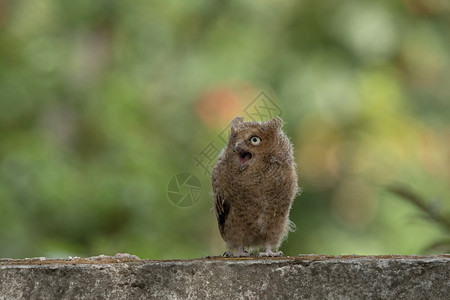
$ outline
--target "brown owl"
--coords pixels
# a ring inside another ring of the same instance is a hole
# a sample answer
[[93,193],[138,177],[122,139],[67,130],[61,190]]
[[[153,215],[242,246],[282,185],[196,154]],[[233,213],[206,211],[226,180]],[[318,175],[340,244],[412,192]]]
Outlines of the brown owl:
[[231,131],[228,144],[222,151],[212,173],[212,182],[215,211],[221,236],[227,243],[230,248],[238,252],[232,256],[250,256],[245,249],[265,247],[265,252],[259,252],[259,256],[280,256],[284,254],[278,248],[290,229],[289,213],[295,196],[298,190],[297,177],[292,146],[288,138],[281,129],[283,122],[278,116],[267,122],[244,122],[242,117],[235,117],[231,123]]

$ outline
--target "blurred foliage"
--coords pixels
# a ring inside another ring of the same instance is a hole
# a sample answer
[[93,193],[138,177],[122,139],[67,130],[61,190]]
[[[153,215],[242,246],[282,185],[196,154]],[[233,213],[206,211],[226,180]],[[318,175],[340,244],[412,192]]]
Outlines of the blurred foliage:
[[[428,198],[442,197],[439,211],[448,216],[450,192],[450,2],[442,0],[366,1],[255,1],[232,0],[226,1],[109,1],[0,0],[0,257],[91,255],[129,252],[145,258],[182,258],[221,254],[225,249],[212,212],[210,178],[194,160],[211,141],[215,141],[231,119],[240,114],[262,90],[281,108],[286,130],[295,146],[302,195],[296,199],[291,215],[298,228],[281,247],[285,254],[314,253],[337,254],[411,254],[442,238],[444,232],[418,217],[415,208],[387,192],[383,186],[392,182],[406,183]],[[167,198],[167,186],[172,176],[182,172],[192,173],[201,181],[203,189],[200,200],[188,208],[175,207]]]
[[440,210],[441,202],[430,202],[424,199],[409,188],[403,186],[397,185],[392,185],[387,189],[392,193],[411,203],[422,212],[422,217],[427,220],[434,223],[439,226],[445,231],[446,235],[445,237],[434,242],[424,249],[424,252],[439,251],[446,252],[446,253],[450,252],[450,215],[446,216],[442,215]]

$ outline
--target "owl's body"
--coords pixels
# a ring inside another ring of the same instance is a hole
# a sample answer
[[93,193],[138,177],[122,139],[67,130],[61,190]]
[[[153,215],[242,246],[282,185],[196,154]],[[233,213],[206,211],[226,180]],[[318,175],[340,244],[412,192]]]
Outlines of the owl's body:
[[281,129],[283,123],[281,119],[277,118],[267,122],[244,122],[242,117],[236,117],[231,124],[231,133],[227,147],[223,150],[213,170],[212,177],[215,210],[221,235],[231,249],[238,249],[238,256],[247,255],[244,249],[265,247],[266,251],[259,254],[269,256],[281,255],[281,252],[276,252],[289,230],[289,212],[298,189],[292,145]]

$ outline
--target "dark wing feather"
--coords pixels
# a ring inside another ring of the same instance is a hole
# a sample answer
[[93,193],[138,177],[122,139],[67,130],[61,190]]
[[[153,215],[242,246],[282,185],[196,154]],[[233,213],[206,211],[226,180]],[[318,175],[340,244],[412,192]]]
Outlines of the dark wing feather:
[[230,208],[229,203],[224,199],[218,195],[217,194],[215,203],[216,215],[220,232],[223,234],[225,224]]
[[230,210],[230,204],[223,195],[222,190],[218,181],[218,178],[220,178],[220,171],[223,170],[223,165],[221,160],[219,158],[219,161],[213,170],[212,179],[212,185],[214,197],[214,205],[216,216],[218,223],[219,230],[223,238],[224,235],[225,223],[227,218]]

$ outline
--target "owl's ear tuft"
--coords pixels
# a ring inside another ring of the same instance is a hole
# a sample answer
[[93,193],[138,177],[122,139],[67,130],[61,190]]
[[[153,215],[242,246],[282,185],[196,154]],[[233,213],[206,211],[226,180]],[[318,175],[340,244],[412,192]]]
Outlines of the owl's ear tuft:
[[277,116],[275,117],[267,123],[271,126],[270,127],[278,129],[278,130],[281,129],[284,124],[283,120],[279,117]]
[[238,124],[243,122],[244,118],[240,116],[238,116],[234,118],[231,122],[231,130],[233,131],[237,125]]

